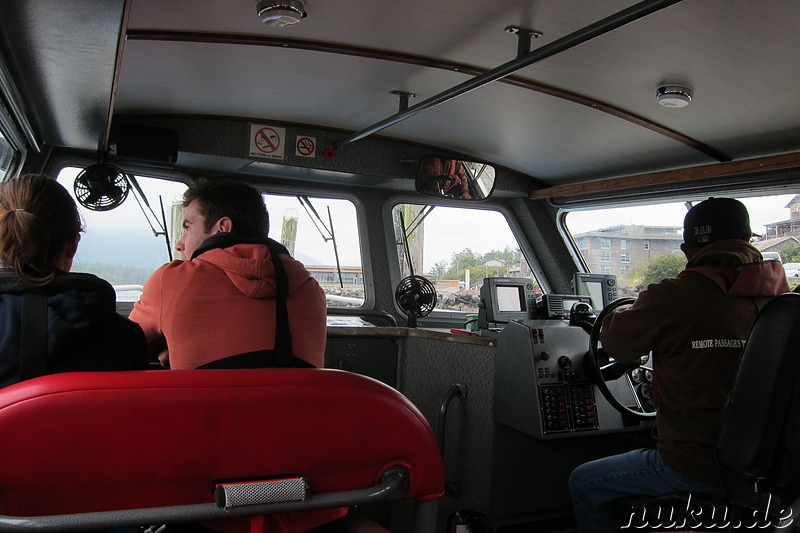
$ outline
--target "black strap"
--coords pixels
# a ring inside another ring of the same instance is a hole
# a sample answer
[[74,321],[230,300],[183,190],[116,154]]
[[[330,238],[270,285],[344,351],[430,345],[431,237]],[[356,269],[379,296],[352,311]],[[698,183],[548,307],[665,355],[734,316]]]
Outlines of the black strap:
[[[288,250],[281,244],[273,239],[247,238],[230,233],[218,233],[206,239],[193,253],[192,259],[207,251],[218,248],[225,248],[239,244],[258,244],[266,246],[269,250],[275,273],[276,289],[276,317],[275,352],[274,361],[270,364],[263,364],[256,366],[228,366],[212,367],[205,365],[198,368],[253,368],[267,366],[289,367],[296,366],[313,366],[293,355],[289,326],[287,302],[288,298],[288,278],[285,268],[279,255],[289,255]],[[250,361],[251,354],[267,353],[271,350],[239,354],[243,357],[242,361]],[[271,355],[268,361],[272,361]]]
[[251,238],[245,237],[229,232],[220,232],[205,239],[197,249],[193,252],[191,260],[210,250],[230,247],[239,244],[257,244],[274,247],[279,254],[283,254],[290,255],[288,250],[281,243],[269,238]]
[[[266,368],[282,366],[287,365],[279,365],[277,350],[261,350],[258,351],[239,354],[213,361],[197,367],[199,369],[243,369]],[[291,356],[291,363],[289,366],[300,368],[315,368],[313,365],[295,356]]]
[[35,291],[22,294],[22,307],[20,353],[20,368],[19,377],[20,381],[40,376],[46,374],[47,340],[47,296],[44,292]]
[[275,349],[277,356],[277,365],[282,367],[293,366],[293,359],[295,359],[292,349],[289,325],[287,302],[288,298],[288,277],[281,259],[278,256],[280,252],[278,247],[268,241],[267,246],[269,249],[275,272],[276,284],[276,330]]

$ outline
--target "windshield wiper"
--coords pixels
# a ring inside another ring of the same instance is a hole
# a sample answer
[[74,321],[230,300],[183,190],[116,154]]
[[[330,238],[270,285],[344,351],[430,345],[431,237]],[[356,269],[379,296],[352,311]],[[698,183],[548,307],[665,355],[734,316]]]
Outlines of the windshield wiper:
[[315,227],[325,242],[332,241],[340,287],[344,289],[343,280],[334,228],[330,208],[328,205],[327,209],[329,228],[325,223],[307,196],[298,195],[297,197],[303,207],[311,219]]
[[[422,208],[412,220],[409,227],[406,232],[405,227],[403,234],[406,241],[412,236],[414,232],[420,228],[425,218],[434,210],[436,206],[431,205],[427,205]],[[402,210],[401,212],[401,218],[402,216]]]
[[405,222],[405,217],[402,209],[399,210],[399,215],[401,227],[401,232],[400,240],[395,244],[403,245],[409,268],[410,275],[414,276],[414,271],[412,263],[412,259],[408,242],[413,233],[419,229],[427,216],[434,210],[436,206],[428,205],[422,207],[422,208],[411,221],[409,226],[407,229]]
[[134,195],[142,212],[155,237],[162,235],[164,236],[170,263],[173,260],[172,249],[168,232],[166,230],[166,219],[162,196],[159,194],[159,200],[161,212],[161,220],[159,220],[149,203],[146,196],[137,181],[133,174],[126,174],[128,180],[133,187]]

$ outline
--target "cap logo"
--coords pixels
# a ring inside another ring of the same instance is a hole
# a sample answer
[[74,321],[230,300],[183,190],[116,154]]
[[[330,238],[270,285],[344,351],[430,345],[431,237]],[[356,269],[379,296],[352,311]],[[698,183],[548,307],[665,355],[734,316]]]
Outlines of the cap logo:
[[706,235],[710,234],[712,231],[712,226],[710,225],[703,225],[699,226],[695,226],[694,228],[694,232],[695,236]]
[[696,238],[698,243],[704,243],[709,242],[712,231],[712,225],[702,225],[700,226],[694,226],[694,235]]

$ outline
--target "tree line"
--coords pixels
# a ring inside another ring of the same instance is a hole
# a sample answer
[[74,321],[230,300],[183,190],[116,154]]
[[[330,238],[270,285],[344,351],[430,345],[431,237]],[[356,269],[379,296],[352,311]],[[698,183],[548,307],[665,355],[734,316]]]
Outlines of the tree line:
[[134,284],[143,285],[155,269],[154,268],[127,266],[129,265],[99,263],[97,262],[79,262],[77,261],[73,263],[72,272],[86,272],[94,274],[106,280],[113,285]]
[[[455,279],[464,282],[466,270],[470,270],[473,274],[472,278],[488,276],[490,277],[507,276],[509,267],[519,263],[522,257],[519,250],[506,246],[504,250],[494,250],[484,253],[479,253],[467,248],[460,252],[453,253],[449,261],[438,261],[429,272],[431,279]],[[503,266],[486,266],[491,260],[502,262]]]

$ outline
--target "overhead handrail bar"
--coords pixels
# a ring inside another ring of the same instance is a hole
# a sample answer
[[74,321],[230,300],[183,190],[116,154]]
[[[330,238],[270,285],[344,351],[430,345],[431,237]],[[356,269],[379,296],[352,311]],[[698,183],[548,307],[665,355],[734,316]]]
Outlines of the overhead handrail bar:
[[444,91],[351,135],[333,143],[332,148],[336,150],[354,142],[466,93],[511,74],[532,64],[574,47],[660,10],[675,4],[683,0],[646,0],[641,2],[563,37],[484,73]]

